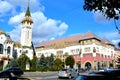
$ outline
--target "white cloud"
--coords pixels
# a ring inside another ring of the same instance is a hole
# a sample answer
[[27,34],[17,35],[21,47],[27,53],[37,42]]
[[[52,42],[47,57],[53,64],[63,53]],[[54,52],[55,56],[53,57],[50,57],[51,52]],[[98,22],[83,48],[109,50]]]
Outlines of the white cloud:
[[120,38],[120,34],[116,31],[117,32],[100,32],[97,34],[105,38],[110,39]]
[[6,1],[0,1],[0,13],[4,13],[10,11],[13,7],[11,4]]
[[109,21],[110,20],[106,19],[104,15],[103,16],[101,12],[94,12],[96,13],[92,13],[94,14],[94,18],[96,22],[101,23],[105,23],[106,25]]
[[118,47],[118,43],[120,42],[120,34],[117,32],[101,32],[97,35],[102,36],[102,38],[105,38],[111,41],[115,46],[117,48],[120,48],[120,47]]
[[[26,6],[28,6],[28,2],[29,0],[8,0],[8,2],[12,4],[14,7],[19,7],[17,6],[21,7],[21,11],[22,11],[26,10]],[[44,10],[44,5],[43,7],[40,3],[40,1],[36,0],[30,0],[29,5],[31,10],[31,11]]]
[[[68,25],[66,23],[59,20],[49,19],[41,12],[39,11],[37,12],[35,12],[30,15],[32,15],[33,23],[34,21],[33,32],[33,42],[36,44],[38,44],[40,41],[53,38],[59,36],[63,35],[66,31],[68,27]],[[20,29],[21,31],[20,23],[25,13],[21,13],[21,14],[11,17],[9,21],[9,24],[16,25],[18,25],[17,27],[15,26],[15,29],[8,33],[11,35],[12,39],[16,41],[20,41]]]
[[12,38],[13,41],[20,42],[20,37],[21,33],[20,35],[21,31],[20,32],[21,28],[20,26],[16,26],[12,31],[8,32],[9,33],[11,38]]
[[120,50],[120,46],[118,44],[120,43],[120,39],[116,39],[118,40],[112,40],[112,41],[116,47],[117,48],[119,48]]
[[11,17],[8,23],[11,25],[16,25],[20,24],[20,23],[24,17],[25,13],[21,13],[21,14]]

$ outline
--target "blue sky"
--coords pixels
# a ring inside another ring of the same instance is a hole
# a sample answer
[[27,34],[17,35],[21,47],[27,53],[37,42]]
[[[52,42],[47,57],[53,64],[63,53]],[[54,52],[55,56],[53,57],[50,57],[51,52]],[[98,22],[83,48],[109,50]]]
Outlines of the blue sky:
[[[77,34],[81,34],[85,33],[89,31],[93,32],[93,33],[102,38],[105,38],[115,43],[116,44],[119,40],[120,42],[120,34],[118,34],[118,32],[115,28],[115,26],[113,22],[113,20],[109,20],[109,21],[104,18],[105,17],[101,15],[101,13],[88,12],[83,10],[83,6],[84,0],[30,0],[30,9],[33,21],[34,21],[33,32],[33,40],[34,44],[38,44],[40,41],[61,38],[68,36]],[[9,34],[10,34],[11,37],[13,41],[17,41],[20,42],[20,36],[21,28],[20,23],[21,21],[24,17],[28,4],[28,0],[0,0],[1,7],[0,8],[0,29]]]

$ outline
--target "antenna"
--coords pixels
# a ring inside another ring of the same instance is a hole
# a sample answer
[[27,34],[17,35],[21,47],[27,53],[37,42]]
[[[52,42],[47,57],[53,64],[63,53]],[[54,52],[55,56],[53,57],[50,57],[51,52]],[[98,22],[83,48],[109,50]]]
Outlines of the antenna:
[[28,7],[30,4],[30,0],[28,0]]

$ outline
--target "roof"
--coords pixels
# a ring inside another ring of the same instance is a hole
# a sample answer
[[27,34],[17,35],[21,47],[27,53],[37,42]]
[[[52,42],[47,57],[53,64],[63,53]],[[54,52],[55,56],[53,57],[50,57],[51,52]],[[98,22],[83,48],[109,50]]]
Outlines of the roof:
[[31,17],[29,6],[28,5],[27,12],[26,10],[25,16]]
[[101,39],[102,42],[109,45],[113,45],[113,43],[106,39]]
[[27,21],[28,22],[33,23],[31,16],[30,10],[28,5],[27,11],[26,9],[25,17],[22,21],[21,23],[23,23]]
[[[92,39],[96,39],[101,41],[102,39],[97,36],[91,32],[88,32],[84,34],[80,34],[71,36],[65,38],[55,39],[57,40],[44,41],[40,42],[37,46],[37,47],[46,46],[50,46],[50,45],[62,43],[67,42],[78,42],[83,40]],[[108,43],[111,44],[109,43],[113,44],[111,42],[106,40],[107,45]],[[103,39],[103,41],[104,41],[104,40]]]
[[19,47],[20,49],[21,45],[20,42],[14,42],[14,46],[17,47]]
[[2,32],[4,31],[0,30],[0,34],[4,33]]
[[30,17],[25,17],[22,21],[21,23],[23,23],[27,21],[28,22],[33,23],[32,18]]

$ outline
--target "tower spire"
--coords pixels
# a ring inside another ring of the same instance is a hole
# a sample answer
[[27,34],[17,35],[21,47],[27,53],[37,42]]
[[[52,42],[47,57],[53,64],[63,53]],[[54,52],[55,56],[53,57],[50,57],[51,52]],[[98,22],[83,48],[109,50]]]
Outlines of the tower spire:
[[28,5],[27,12],[26,10],[25,16],[31,17],[29,6],[30,2],[30,0],[28,0]]

